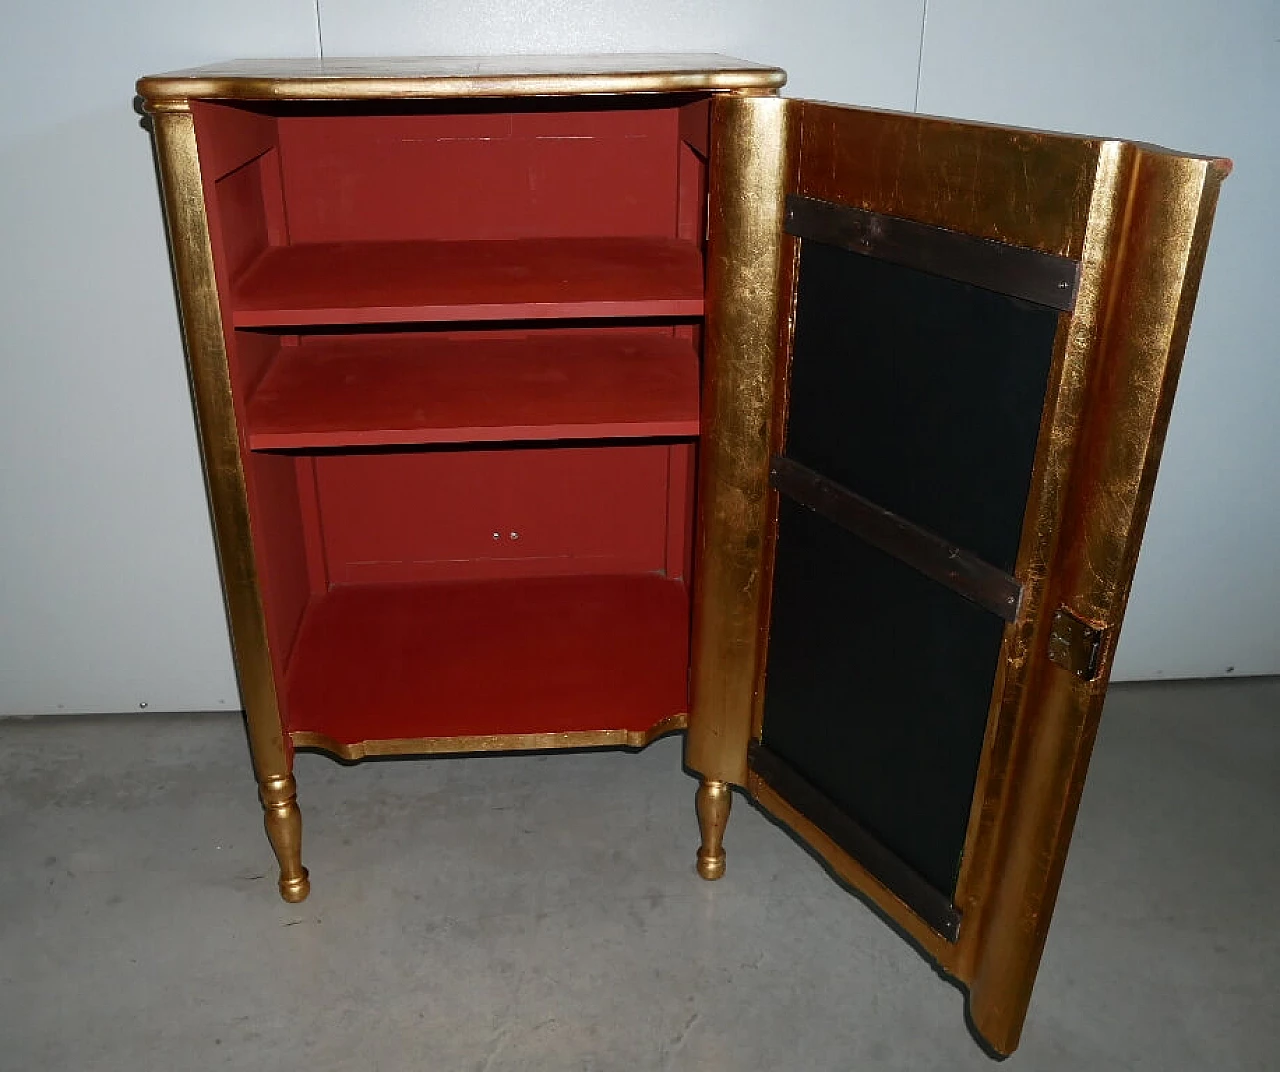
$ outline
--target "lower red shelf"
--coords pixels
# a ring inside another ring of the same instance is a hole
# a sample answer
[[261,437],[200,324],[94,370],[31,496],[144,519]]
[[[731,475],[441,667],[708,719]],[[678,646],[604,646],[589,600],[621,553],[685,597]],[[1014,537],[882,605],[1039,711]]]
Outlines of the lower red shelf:
[[324,337],[281,348],[248,403],[247,422],[251,449],[320,449],[341,447],[627,437],[691,437],[699,434],[698,358],[690,342],[667,335],[581,332],[573,335],[530,334],[526,339],[434,338],[429,335]]
[[687,711],[689,611],[685,584],[656,575],[621,575],[421,584],[336,587],[312,602],[302,622],[289,667],[286,694],[286,725],[302,744],[336,745],[362,755],[361,743],[438,738],[578,733],[613,730],[641,734]]

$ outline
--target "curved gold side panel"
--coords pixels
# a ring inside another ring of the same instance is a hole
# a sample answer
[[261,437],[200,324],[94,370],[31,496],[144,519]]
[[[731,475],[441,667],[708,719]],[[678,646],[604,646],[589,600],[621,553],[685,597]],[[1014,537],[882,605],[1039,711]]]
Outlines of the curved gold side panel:
[[577,731],[558,733],[480,735],[374,740],[344,744],[324,734],[296,730],[290,736],[295,747],[321,750],[347,761],[383,756],[394,756],[585,749],[607,747],[643,748],[658,738],[687,728],[687,714],[677,714],[661,721],[646,731],[616,730]]
[[281,723],[254,554],[243,465],[231,390],[227,357],[193,117],[185,101],[167,101],[152,107],[155,139],[193,396],[240,690],[246,716],[252,759],[264,808],[267,835],[280,865],[280,895],[291,904],[303,900],[310,890],[307,873],[301,862],[301,820],[292,773],[292,757]]
[[971,959],[963,968],[970,984],[970,1012],[975,1027],[996,1051],[1009,1054],[1018,1043],[1059,886],[1149,506],[1220,185],[1230,167],[1226,161],[1163,154],[1132,147],[1115,199],[1122,218],[1091,221],[1103,233],[1119,236],[1105,260],[1085,260],[1081,301],[1099,311],[1097,336],[1072,343],[1093,348],[1084,435],[1073,466],[1058,548],[1049,576],[1049,607],[1064,605],[1079,617],[1109,629],[1098,676],[1089,682],[1040,657],[1034,663],[1015,735],[989,887],[981,902]]
[[255,561],[237,424],[234,410],[193,118],[186,106],[171,103],[152,112],[171,250],[178,285],[182,323],[219,560],[242,698],[247,717],[253,760],[259,780],[289,773],[290,766],[280,719]]

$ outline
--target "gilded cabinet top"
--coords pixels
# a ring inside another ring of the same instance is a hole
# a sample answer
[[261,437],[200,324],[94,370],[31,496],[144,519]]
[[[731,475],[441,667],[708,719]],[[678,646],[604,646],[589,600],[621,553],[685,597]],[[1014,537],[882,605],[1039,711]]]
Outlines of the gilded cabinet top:
[[612,54],[561,56],[326,58],[240,60],[143,77],[137,89],[150,108],[190,99],[268,100],[333,100],[496,96],[500,97],[653,92],[716,91],[773,92],[786,81],[782,69],[714,54]]

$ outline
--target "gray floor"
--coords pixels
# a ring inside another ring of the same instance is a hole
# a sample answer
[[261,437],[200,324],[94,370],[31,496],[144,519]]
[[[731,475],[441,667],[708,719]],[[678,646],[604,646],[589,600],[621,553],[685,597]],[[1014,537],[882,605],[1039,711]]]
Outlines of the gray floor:
[[[146,716],[0,721],[0,1069],[507,1070],[991,1070],[962,1023],[962,995],[834,883],[801,848],[739,798],[729,828],[729,875],[714,885],[693,876],[692,781],[680,771],[680,739],[665,739],[644,752],[386,762],[344,767],[317,755],[298,758],[313,897],[295,908],[278,901],[239,722],[230,716]],[[1280,680],[1113,688],[1023,1046],[1005,1067],[1037,1069],[1280,1069]]]

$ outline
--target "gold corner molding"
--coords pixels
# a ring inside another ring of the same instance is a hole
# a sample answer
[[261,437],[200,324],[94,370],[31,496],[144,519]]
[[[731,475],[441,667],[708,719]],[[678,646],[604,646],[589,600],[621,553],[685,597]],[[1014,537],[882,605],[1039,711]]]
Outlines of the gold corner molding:
[[173,114],[190,114],[191,108],[191,102],[189,98],[184,96],[165,98],[151,99],[141,94],[141,83],[139,83],[140,96],[143,101],[145,111],[150,115]]
[[294,747],[324,751],[346,761],[356,761],[375,757],[584,749],[611,747],[638,749],[645,747],[660,737],[687,729],[687,714],[680,713],[661,720],[648,730],[602,729],[598,730],[543,733],[476,735],[388,739],[343,743],[325,734],[307,731],[293,731],[290,735]]

